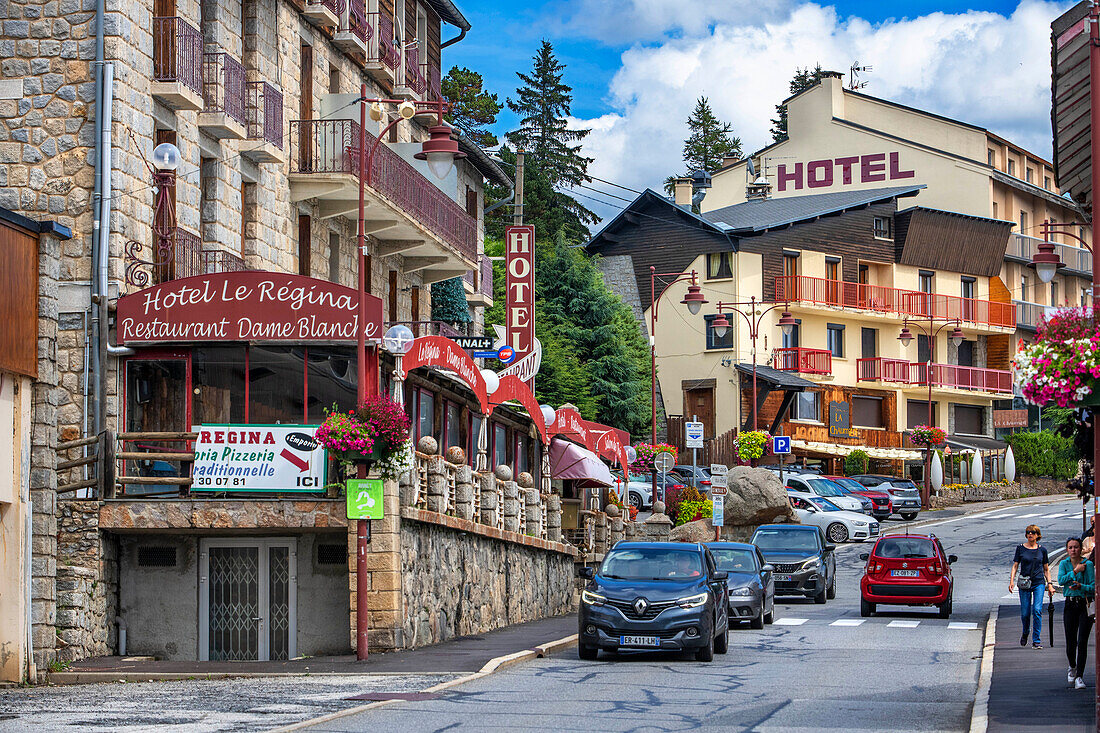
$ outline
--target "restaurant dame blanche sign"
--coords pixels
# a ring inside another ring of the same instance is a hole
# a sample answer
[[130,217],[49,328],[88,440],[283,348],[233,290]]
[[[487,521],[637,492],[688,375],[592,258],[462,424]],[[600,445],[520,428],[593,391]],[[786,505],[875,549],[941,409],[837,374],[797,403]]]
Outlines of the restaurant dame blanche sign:
[[[326,281],[297,275],[254,271],[202,275],[174,280],[127,295],[119,299],[117,311],[118,342],[124,344],[219,341],[308,342],[357,341],[360,321],[358,313],[359,295],[357,290]],[[365,293],[365,328],[366,339],[380,339],[382,331],[382,300]]]

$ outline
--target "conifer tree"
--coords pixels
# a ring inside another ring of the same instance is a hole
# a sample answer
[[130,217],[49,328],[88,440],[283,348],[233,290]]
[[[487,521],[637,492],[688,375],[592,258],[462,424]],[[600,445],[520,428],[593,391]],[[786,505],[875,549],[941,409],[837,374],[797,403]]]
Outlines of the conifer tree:
[[451,323],[465,323],[470,321],[469,308],[465,295],[464,285],[461,277],[457,277],[431,284],[431,320]]
[[[793,96],[814,86],[823,78],[824,72],[820,64],[816,64],[812,70],[808,67],[804,68],[797,68],[794,76],[789,84],[789,96]],[[786,104],[776,104],[777,118],[772,120],[772,128],[773,142],[780,142],[786,140],[788,136],[787,126],[788,122],[788,114]]]
[[496,123],[497,115],[503,107],[496,94],[484,91],[482,75],[464,67],[453,66],[441,83],[442,96],[450,103],[450,110],[445,118],[465,133],[481,147],[492,147],[497,145],[497,137],[486,128]]
[[[742,156],[741,139],[733,135],[732,123],[720,121],[713,112],[706,97],[700,96],[693,111],[689,116],[687,122],[690,132],[684,143],[682,154],[683,161],[686,167],[685,176],[689,176],[696,170],[712,172],[718,169],[727,156]],[[674,177],[670,176],[665,182],[666,192],[671,195],[674,189]]]

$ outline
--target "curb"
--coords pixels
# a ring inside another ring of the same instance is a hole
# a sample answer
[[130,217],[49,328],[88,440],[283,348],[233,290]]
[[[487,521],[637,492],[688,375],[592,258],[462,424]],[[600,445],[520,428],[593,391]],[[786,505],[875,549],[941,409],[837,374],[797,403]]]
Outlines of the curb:
[[996,641],[995,628],[999,614],[999,604],[994,604],[987,622],[984,642],[981,655],[981,662],[978,685],[975,695],[975,701],[972,711],[971,721],[969,729],[970,733],[985,733],[988,725],[988,709],[992,678],[994,649]]
[[[528,649],[491,659],[477,672],[423,689],[418,692],[432,693],[441,691],[479,679],[520,663],[547,656],[554,652],[566,649],[577,643],[578,634],[573,635]],[[302,721],[270,730],[269,733],[287,733],[304,729],[377,708],[405,701],[398,699],[378,701]]]

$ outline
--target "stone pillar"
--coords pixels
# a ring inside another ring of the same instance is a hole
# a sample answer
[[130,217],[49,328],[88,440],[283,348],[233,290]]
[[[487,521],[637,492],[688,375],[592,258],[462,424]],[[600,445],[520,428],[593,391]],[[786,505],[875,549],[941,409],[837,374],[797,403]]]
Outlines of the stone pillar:
[[523,530],[527,535],[536,537],[540,535],[541,523],[541,509],[540,498],[538,490],[534,488],[524,488],[520,490],[523,503]]
[[497,494],[497,479],[490,473],[477,473],[477,491],[481,491],[481,523],[494,528],[500,520],[500,512],[504,509],[500,505]]
[[428,459],[427,476],[427,507],[429,511],[445,513],[447,506],[447,487],[448,481],[446,464],[442,456],[434,455]]
[[[402,621],[403,615],[403,602],[402,589],[399,490],[397,480],[385,479],[383,485],[383,520],[371,520],[371,539],[364,567],[370,575],[370,590],[366,600],[369,608],[369,621],[368,634],[370,651],[389,651],[403,647]],[[358,604],[362,599],[357,598],[357,521],[349,521],[348,532],[349,549],[350,647],[355,649],[357,613]]]
[[595,525],[594,554],[602,554],[606,552],[608,545],[608,519],[607,515],[601,512],[594,513]]
[[520,509],[519,486],[513,481],[504,481],[504,530],[514,532],[521,532],[520,521]]
[[609,548],[614,546],[625,538],[625,524],[623,518],[620,516],[610,518]]
[[653,512],[650,517],[645,520],[645,540],[658,542],[669,541],[671,531],[673,522],[664,512],[665,507],[663,502],[658,501],[653,503]]
[[399,494],[401,507],[409,507],[414,506],[416,502],[418,473],[416,466],[416,459],[414,459],[414,467],[409,471],[402,474],[399,478]]
[[474,519],[474,495],[475,487],[473,481],[473,473],[471,467],[467,465],[460,465],[456,470],[455,514],[460,518],[470,520]]
[[638,539],[638,523],[630,521],[624,521],[624,539],[631,541]]
[[554,542],[562,542],[561,521],[561,497],[556,494],[550,494],[547,498],[547,539]]

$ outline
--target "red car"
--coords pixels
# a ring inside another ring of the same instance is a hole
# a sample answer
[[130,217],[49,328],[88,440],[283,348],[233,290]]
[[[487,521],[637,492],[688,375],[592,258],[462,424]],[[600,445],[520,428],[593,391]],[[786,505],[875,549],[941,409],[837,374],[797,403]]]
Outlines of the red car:
[[879,604],[915,606],[937,606],[940,618],[949,618],[952,610],[953,580],[950,565],[958,559],[955,555],[947,555],[937,537],[931,534],[893,534],[880,537],[871,552],[859,555],[867,564],[861,582],[861,617],[872,616]]
[[851,493],[870,499],[872,503],[872,515],[877,519],[881,520],[889,517],[893,512],[893,507],[890,495],[886,492],[875,489],[871,489],[848,477],[833,475],[822,476],[839,484]]

